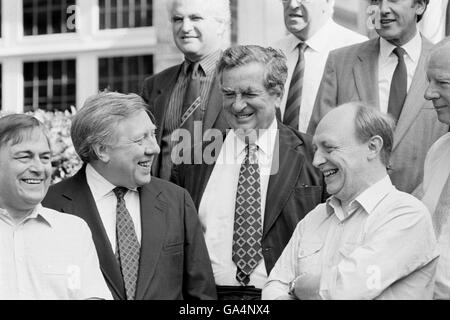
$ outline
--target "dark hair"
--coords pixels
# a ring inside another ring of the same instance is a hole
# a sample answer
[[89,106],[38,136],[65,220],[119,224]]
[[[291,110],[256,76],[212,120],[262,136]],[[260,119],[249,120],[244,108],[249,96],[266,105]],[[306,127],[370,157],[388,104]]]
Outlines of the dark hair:
[[357,139],[364,143],[368,141],[375,136],[380,136],[384,142],[380,154],[380,158],[383,164],[387,167],[389,167],[389,161],[393,146],[393,139],[395,123],[391,116],[382,113],[375,108],[366,106],[361,102],[352,102],[351,104],[356,107],[355,118],[355,131]]
[[82,108],[77,112],[72,121],[71,136],[75,150],[83,161],[87,163],[98,159],[97,155],[93,147],[96,144],[103,144],[110,143],[114,133],[116,124],[120,121],[129,117],[140,111],[145,111],[149,116],[153,123],[154,121],[153,116],[148,109],[148,106],[142,98],[135,94],[126,94],[105,91],[89,97],[85,102]]
[[11,114],[0,118],[0,149],[7,144],[15,145],[21,143],[24,139],[26,135],[31,135],[34,130],[38,129],[42,132],[50,147],[50,142],[47,129],[45,128],[44,124],[37,119],[29,115],[23,114]]
[[259,63],[265,67],[264,79],[263,80],[265,88],[272,93],[278,94],[282,96],[284,92],[284,87],[287,76],[286,56],[280,51],[269,47],[265,48],[257,45],[242,45],[231,47],[225,50],[218,64],[218,73],[221,80],[223,71],[253,63]]

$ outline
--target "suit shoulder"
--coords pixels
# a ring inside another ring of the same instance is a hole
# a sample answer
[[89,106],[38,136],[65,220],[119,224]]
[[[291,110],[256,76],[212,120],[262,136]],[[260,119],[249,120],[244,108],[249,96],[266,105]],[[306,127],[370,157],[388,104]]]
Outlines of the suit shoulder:
[[352,56],[356,55],[357,52],[368,45],[369,45],[372,40],[362,42],[353,44],[345,46],[335,49],[330,52],[330,56],[337,57],[345,57]]
[[171,182],[152,176],[150,184],[151,183],[153,183],[154,188],[159,191],[171,193],[176,194],[181,194],[187,191],[183,188]]
[[144,79],[144,83],[155,82],[161,79],[163,79],[169,76],[173,75],[173,73],[177,72],[180,66],[179,64],[178,64],[165,69],[162,71],[158,73],[152,75]]

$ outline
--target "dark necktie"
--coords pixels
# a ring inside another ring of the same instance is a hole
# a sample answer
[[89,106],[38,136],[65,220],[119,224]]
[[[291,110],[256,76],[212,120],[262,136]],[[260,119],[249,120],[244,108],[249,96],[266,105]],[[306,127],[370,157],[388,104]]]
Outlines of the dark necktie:
[[445,35],[448,36],[450,35],[450,0],[447,5],[445,21],[445,27],[446,25],[445,31]]
[[127,300],[134,300],[138,275],[140,251],[140,246],[137,237],[132,219],[126,207],[124,196],[129,189],[122,187],[116,187],[113,191],[117,198],[117,203],[116,210],[117,214],[116,219],[116,235],[117,239],[116,254],[120,265],[126,291]]
[[442,229],[445,225],[450,214],[450,175],[449,175],[440,195],[439,200],[437,206],[433,215],[433,225],[438,238],[441,233]]
[[182,126],[187,122],[200,121],[202,120],[201,107],[200,109],[201,97],[201,82],[199,72],[199,62],[190,62],[189,66],[188,64],[186,75],[188,79],[188,83],[184,97],[182,110],[181,125]]
[[283,121],[283,123],[292,127],[298,130],[299,120],[299,114],[301,102],[303,82],[303,77],[305,64],[304,53],[307,47],[306,43],[300,42],[297,47],[299,52],[298,56],[298,60],[292,75],[286,105]]
[[233,241],[232,252],[232,259],[237,267],[236,279],[243,285],[247,285],[250,279],[250,275],[256,267],[262,258],[261,241],[262,235],[261,202],[260,177],[260,171],[257,158],[257,146],[253,144],[246,148],[246,155],[240,169],[236,197]]
[[407,94],[407,72],[406,65],[404,59],[405,50],[401,47],[397,47],[392,51],[398,58],[398,63],[393,74],[390,89],[388,107],[388,113],[392,115],[396,122],[397,122],[400,116]]

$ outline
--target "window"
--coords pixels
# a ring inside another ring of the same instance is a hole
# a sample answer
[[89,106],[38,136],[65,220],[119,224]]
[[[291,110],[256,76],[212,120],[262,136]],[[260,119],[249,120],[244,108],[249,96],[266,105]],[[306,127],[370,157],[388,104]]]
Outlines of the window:
[[100,29],[132,28],[150,26],[152,26],[152,0],[99,0],[100,16]]
[[33,111],[39,108],[49,111],[70,109],[70,105],[75,105],[76,101],[76,60],[54,60],[50,61],[24,62],[24,112]]
[[140,93],[142,84],[145,77],[151,75],[153,72],[153,55],[145,55],[141,56],[111,57],[99,59],[99,90],[107,89],[110,91],[116,91],[124,93]]
[[231,22],[231,43],[233,44],[237,44],[238,38],[238,5],[237,0],[230,0],[230,4]]
[[76,12],[73,10],[68,10],[70,6],[74,6],[76,1],[77,0],[23,0],[23,19],[24,35],[28,36],[35,35],[75,32],[73,16]]

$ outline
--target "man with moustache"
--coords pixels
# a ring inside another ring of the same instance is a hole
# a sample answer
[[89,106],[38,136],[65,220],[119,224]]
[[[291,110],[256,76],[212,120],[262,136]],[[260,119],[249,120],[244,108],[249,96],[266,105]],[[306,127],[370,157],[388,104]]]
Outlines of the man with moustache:
[[103,274],[115,299],[130,300],[165,299],[169,300],[188,299],[216,299],[216,294],[210,262],[197,213],[190,197],[186,191],[166,181],[150,176],[152,161],[159,151],[155,133],[156,128],[147,109],[147,105],[139,95],[104,92],[88,98],[84,105],[73,118],[71,135],[75,149],[85,165],[76,175],[51,187],[44,201],[45,205],[63,212],[81,217],[87,222],[93,234]]
[[285,95],[284,95],[279,109],[284,123],[302,132],[307,130],[326,60],[330,51],[345,46],[365,41],[368,38],[334,22],[332,18],[334,4],[334,0],[282,0],[285,25],[290,34],[273,45],[281,49],[287,57],[288,75]]
[[320,122],[313,138],[314,156],[313,165],[324,173],[328,193],[332,195],[325,203],[317,206],[298,224],[291,239],[271,272],[262,293],[263,299],[342,299],[346,300],[375,299],[431,299],[433,295],[434,277],[438,256],[431,218],[426,207],[414,197],[398,190],[393,186],[386,170],[393,144],[393,121],[386,115],[359,102],[353,102],[334,108]]
[[[432,214],[432,218],[440,252],[440,259],[437,267],[434,298],[450,300],[450,225],[449,221],[450,211],[450,133],[447,133],[435,142],[428,152],[424,166],[424,179],[421,187],[417,193]],[[450,126],[450,38],[446,38],[433,47],[427,69],[427,76],[429,80],[429,84],[425,94],[425,98],[432,101],[437,114],[438,121]]]
[[399,190],[410,193],[419,185],[423,177],[423,165],[426,153],[431,145],[449,129],[448,125],[438,122],[431,102],[425,100],[423,96],[427,85],[425,70],[426,63],[432,44],[418,32],[417,24],[421,19],[428,5],[429,0],[371,0],[372,6],[378,13],[373,14],[373,23],[379,36],[366,42],[332,51],[329,55],[315,104],[311,122],[308,132],[313,133],[320,119],[329,111],[338,105],[351,101],[361,101],[385,113],[391,114],[396,122],[393,148],[389,172],[393,183]]
[[[281,102],[287,72],[286,59],[282,53],[271,48],[250,45],[233,47],[225,50],[218,66],[218,70],[223,96],[223,106],[226,118],[232,129],[228,131],[224,141],[220,135],[213,142],[204,144],[202,164],[188,163],[175,167],[172,180],[189,191],[198,210],[210,256],[219,298],[225,300],[237,299],[260,300],[261,290],[269,273],[288,241],[297,223],[312,209],[325,198],[322,174],[312,167],[312,153],[310,137],[278,122],[275,117],[275,111]],[[212,152],[208,152],[211,146],[216,147]],[[217,141],[224,142],[216,146]]]
[[0,290],[0,300],[35,299],[111,299],[111,295],[101,274],[97,255],[90,231],[85,222],[79,218],[63,214],[42,206],[41,202],[47,192],[51,178],[51,152],[47,132],[43,124],[31,116],[16,114],[0,118]]
[[155,116],[156,125],[159,129],[157,136],[158,143],[161,147],[161,155],[155,159],[152,171],[153,175],[168,180],[170,176],[173,163],[172,158],[172,150],[178,141],[177,135],[178,129],[187,130],[191,139],[191,144],[201,144],[202,136],[209,129],[214,128],[222,131],[228,127],[222,112],[222,98],[215,70],[221,53],[221,48],[224,44],[224,35],[230,23],[230,9],[228,0],[169,0],[167,4],[171,21],[174,41],[178,49],[184,54],[184,61],[146,79],[144,83],[141,95],[148,104],[151,111]]

